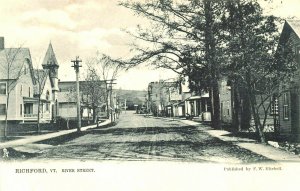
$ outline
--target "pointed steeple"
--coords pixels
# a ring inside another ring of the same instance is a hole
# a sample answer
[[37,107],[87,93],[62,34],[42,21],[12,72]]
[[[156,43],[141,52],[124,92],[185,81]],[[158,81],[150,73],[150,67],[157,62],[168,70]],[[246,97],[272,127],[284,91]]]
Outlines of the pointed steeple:
[[50,42],[45,56],[42,65],[43,69],[48,69],[49,73],[50,80],[52,84],[52,91],[58,91],[58,70],[59,66],[54,52],[53,49],[51,42]]
[[42,65],[44,68],[48,68],[49,66],[52,67],[50,66],[54,67],[53,66],[59,67],[55,54],[53,50],[53,48],[51,42],[50,42],[45,56],[43,61]]

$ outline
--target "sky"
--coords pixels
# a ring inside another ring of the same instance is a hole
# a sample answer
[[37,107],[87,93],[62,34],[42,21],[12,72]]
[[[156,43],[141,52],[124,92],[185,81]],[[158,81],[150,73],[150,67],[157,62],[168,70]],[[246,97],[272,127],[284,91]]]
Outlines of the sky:
[[[84,67],[88,59],[96,55],[97,51],[108,55],[115,58],[126,57],[129,53],[130,48],[129,44],[134,40],[124,32],[123,29],[134,30],[137,24],[141,24],[145,23],[145,19],[138,17],[131,11],[118,5],[118,0],[0,0],[0,36],[5,37],[5,47],[29,47],[34,67],[40,67],[49,44],[51,42],[58,61],[60,65],[59,72],[60,81],[75,80],[75,73],[71,65],[71,60],[78,56],[83,60],[82,64]],[[116,83],[116,88],[139,90],[145,90],[149,82],[161,79],[169,79],[177,75],[167,70],[155,70],[147,66],[143,65],[119,74]],[[269,13],[286,18],[295,16],[300,18],[300,0],[275,0],[270,4],[261,0],[266,11]]]

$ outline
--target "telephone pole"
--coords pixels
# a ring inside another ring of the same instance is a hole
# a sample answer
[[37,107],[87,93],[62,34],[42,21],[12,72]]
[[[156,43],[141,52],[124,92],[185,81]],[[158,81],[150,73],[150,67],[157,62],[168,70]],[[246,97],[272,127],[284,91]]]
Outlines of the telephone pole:
[[75,60],[71,60],[72,63],[73,61],[73,66],[71,67],[74,67],[76,74],[76,85],[77,101],[77,119],[78,123],[77,128],[77,132],[80,132],[81,130],[81,115],[80,102],[79,85],[79,68],[83,66],[79,65],[81,64],[79,63],[83,61],[79,59],[79,56],[77,56]]
[[[106,86],[106,91],[109,91],[109,94],[107,94],[107,101],[106,99],[107,105],[107,114],[109,118],[109,114],[111,118],[111,122],[113,122],[113,111],[114,107],[113,109],[112,93],[112,88],[113,84],[117,84],[112,81],[114,81],[117,79],[108,79],[110,80],[105,80]],[[108,95],[110,100],[108,103]],[[109,108],[111,111],[109,113]],[[108,106],[109,103],[110,107],[110,108]]]
[[125,106],[124,105],[125,112],[126,114],[127,104],[127,100],[125,98],[125,102],[124,104]]

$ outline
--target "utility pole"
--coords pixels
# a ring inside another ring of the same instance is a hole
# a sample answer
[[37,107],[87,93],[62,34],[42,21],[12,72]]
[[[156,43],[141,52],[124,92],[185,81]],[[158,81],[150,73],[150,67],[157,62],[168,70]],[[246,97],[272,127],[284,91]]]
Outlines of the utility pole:
[[125,100],[125,105],[124,103],[125,107],[124,105],[125,113],[126,113],[127,106],[126,99]]
[[109,120],[109,114],[110,116],[109,111],[109,104],[108,99],[109,95],[108,92],[109,90],[108,89],[107,80],[105,80],[105,84],[106,88],[105,86],[106,90],[106,95],[105,93],[106,101],[105,99],[106,103],[106,107],[107,117]]
[[[108,95],[107,96],[107,112],[108,118],[110,114],[111,116],[111,122],[113,122],[113,111],[114,107],[113,109],[112,93],[112,88],[113,84],[117,84],[112,82],[117,79],[111,79],[109,80],[105,80],[106,86],[106,90],[109,91],[110,91],[109,94],[110,101],[108,102]],[[110,105],[110,107],[111,111],[109,115],[109,111],[108,103],[109,103]],[[109,83],[109,87],[108,89],[108,85]]]
[[79,56],[77,56],[75,60],[71,60],[72,63],[73,61],[73,66],[71,67],[74,67],[76,74],[76,85],[77,101],[77,119],[78,123],[77,128],[77,132],[80,132],[81,130],[81,121],[80,102],[79,85],[79,68],[83,66],[80,65],[80,62],[82,62],[82,60],[79,60]]

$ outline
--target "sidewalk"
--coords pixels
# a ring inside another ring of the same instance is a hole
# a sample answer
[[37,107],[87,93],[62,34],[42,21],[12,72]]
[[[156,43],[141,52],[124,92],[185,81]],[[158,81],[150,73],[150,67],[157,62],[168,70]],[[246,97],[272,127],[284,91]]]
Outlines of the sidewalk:
[[[65,130],[57,132],[40,135],[37,135],[24,138],[16,140],[9,141],[1,143],[0,144],[0,149],[11,147],[13,147],[20,146],[37,142],[53,138],[69,134],[73,133],[77,131],[77,129],[72,129],[68,130]],[[96,128],[97,127],[96,123],[95,125],[92,125],[84,127],[81,128],[81,131],[85,131],[92,128]],[[111,120],[109,119],[99,124],[98,128],[99,127],[107,125],[111,123]]]
[[[264,156],[272,160],[279,162],[300,162],[300,156],[274,147],[269,145],[265,145],[258,142],[252,139],[229,136],[225,136],[231,134],[230,132],[223,130],[214,130],[210,128],[204,128],[203,130],[212,136],[218,138],[223,141],[230,142],[233,144],[245,149],[249,150],[254,153]],[[178,120],[185,124],[200,127],[198,126],[202,123],[189,120],[184,120],[176,119]]]

